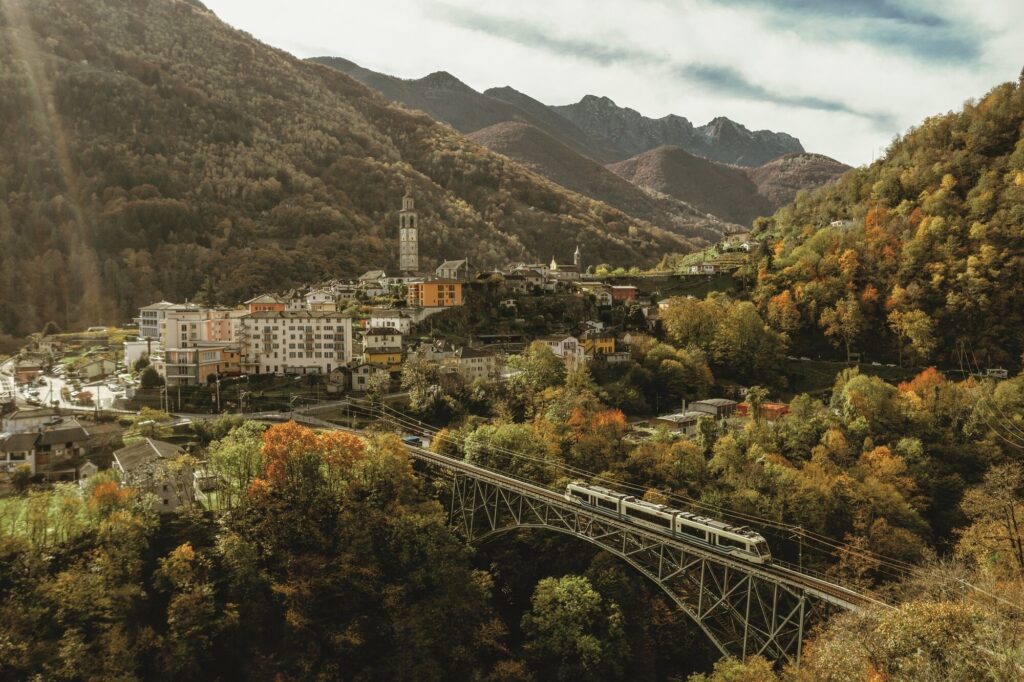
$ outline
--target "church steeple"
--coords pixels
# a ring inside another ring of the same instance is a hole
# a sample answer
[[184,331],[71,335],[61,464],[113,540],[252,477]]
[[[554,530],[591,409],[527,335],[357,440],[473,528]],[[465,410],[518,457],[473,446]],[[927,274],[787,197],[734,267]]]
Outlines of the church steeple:
[[573,260],[574,264],[578,269],[581,265],[581,253],[579,245],[577,243],[576,249],[574,253]]
[[411,188],[407,187],[406,192],[402,200],[402,208],[399,214],[399,240],[400,244],[399,263],[401,272],[414,273],[419,271],[418,248],[418,215],[414,207],[414,201]]
[[558,268],[557,263],[554,256],[553,255],[550,263],[549,268],[552,271],[557,271]]

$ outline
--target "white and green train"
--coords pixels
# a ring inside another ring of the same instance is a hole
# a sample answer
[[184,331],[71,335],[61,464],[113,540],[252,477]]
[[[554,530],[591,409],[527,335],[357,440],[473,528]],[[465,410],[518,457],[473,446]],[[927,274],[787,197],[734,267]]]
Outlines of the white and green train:
[[572,482],[567,485],[565,499],[638,524],[664,531],[689,542],[705,545],[709,548],[753,563],[764,564],[770,562],[771,554],[765,537],[746,527],[735,526],[713,519],[662,505],[655,504],[599,486],[590,485],[583,482]]

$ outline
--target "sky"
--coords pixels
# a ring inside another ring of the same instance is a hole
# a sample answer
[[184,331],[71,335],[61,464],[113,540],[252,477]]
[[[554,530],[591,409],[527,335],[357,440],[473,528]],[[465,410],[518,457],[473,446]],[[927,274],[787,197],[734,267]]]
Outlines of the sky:
[[606,96],[651,118],[675,113],[698,125],[723,115],[750,128],[783,131],[800,138],[806,150],[825,154],[852,165],[867,164],[882,154],[893,138],[929,116],[959,109],[967,99],[980,97],[998,83],[1018,78],[1024,63],[1024,0],[947,0],[941,3],[916,0],[517,0],[513,2],[459,0],[203,0],[222,20],[298,57],[341,56],[370,69],[405,78],[418,78],[435,71],[447,71],[477,90],[508,85],[549,105],[570,104],[589,94]]

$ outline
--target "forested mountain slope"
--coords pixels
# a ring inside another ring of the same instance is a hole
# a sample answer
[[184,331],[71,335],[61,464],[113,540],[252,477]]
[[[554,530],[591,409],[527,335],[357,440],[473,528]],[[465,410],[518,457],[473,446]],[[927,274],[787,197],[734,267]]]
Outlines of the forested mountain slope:
[[232,302],[258,291],[395,264],[397,257],[396,213],[405,187],[411,187],[421,214],[421,251],[425,266],[442,256],[453,242],[481,265],[571,251],[578,241],[592,262],[653,263],[665,251],[686,250],[685,240],[634,220],[606,205],[575,195],[470,142],[425,116],[396,107],[340,72],[293,58],[223,24],[200,3],[187,0],[83,0],[74,2],[12,0],[0,10],[0,306],[0,333],[25,334],[52,319],[64,326],[123,320],[138,306],[162,298],[182,299],[200,292],[211,301]]
[[[715,243],[730,232],[743,230],[744,226],[724,221],[710,214],[711,210],[697,202],[692,205],[671,196],[650,192],[589,158],[577,153],[542,131],[526,123],[504,122],[467,134],[469,139],[513,159],[528,168],[570,190],[601,201],[628,214],[687,236],[703,238]],[[708,165],[719,165],[704,161]]]
[[1024,87],[1021,82],[999,85],[978,101],[967,102],[962,111],[930,118],[893,143],[884,158],[867,167],[849,171],[840,180],[783,208],[758,228],[768,247],[759,267],[756,299],[777,326],[795,336],[827,334],[838,345],[886,356],[958,367],[957,349],[963,341],[981,365],[1019,367],[1024,341]]

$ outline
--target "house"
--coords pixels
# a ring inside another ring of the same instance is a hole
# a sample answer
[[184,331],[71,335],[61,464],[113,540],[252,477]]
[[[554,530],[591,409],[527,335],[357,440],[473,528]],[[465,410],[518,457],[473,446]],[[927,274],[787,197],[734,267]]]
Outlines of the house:
[[113,467],[120,475],[123,485],[134,487],[142,492],[155,495],[158,500],[156,510],[161,513],[171,513],[193,501],[192,471],[190,465],[183,458],[184,452],[181,447],[167,442],[147,438],[139,442],[117,450],[113,454]]
[[411,306],[417,306],[426,308],[437,307],[450,307],[461,306],[463,302],[462,283],[454,279],[428,279],[408,283],[407,303]]
[[338,303],[338,299],[337,295],[333,290],[325,288],[317,288],[306,293],[304,297],[306,308],[313,311],[325,312],[333,312],[337,311]]
[[612,300],[616,303],[625,303],[637,300],[638,291],[635,286],[620,286],[616,285],[611,287]]
[[77,366],[77,370],[81,378],[88,381],[105,378],[116,372],[116,363],[109,359],[105,358],[93,358]]
[[512,293],[520,294],[524,294],[528,292],[530,287],[525,276],[519,273],[512,273],[504,276],[503,283],[506,290]]
[[586,354],[591,356],[600,355],[605,356],[615,352],[615,335],[611,332],[592,330],[588,330],[581,335],[580,341]]
[[652,425],[656,427],[665,427],[672,431],[678,432],[690,437],[697,433],[697,426],[701,417],[708,416],[703,412],[690,410],[677,413],[663,415],[659,416],[652,420]]
[[296,311],[268,311],[248,314],[240,319],[241,372],[245,373],[266,374],[327,374],[336,366],[349,364],[352,359],[352,319],[347,315],[335,312],[300,310]]
[[283,312],[286,308],[286,302],[281,298],[272,294],[263,294],[244,302],[250,314],[269,312]]
[[467,347],[461,347],[442,361],[442,371],[447,371],[458,374],[468,383],[478,379],[492,380],[500,378],[501,370],[501,364],[497,355],[493,352]]
[[576,285],[581,295],[588,295],[593,296],[595,301],[598,306],[609,307],[613,304],[612,287],[606,284],[598,282],[584,282]]
[[387,276],[384,270],[369,270],[363,274],[358,278],[358,282],[361,284],[365,283],[376,282],[386,279]]
[[99,472],[99,468],[94,462],[87,461],[78,467],[78,481],[79,485],[84,487],[88,480],[90,478],[94,476]]
[[31,431],[36,431],[43,426],[60,420],[61,416],[59,409],[46,407],[40,408],[18,410],[7,415],[0,422],[0,432],[7,433],[21,433]]
[[555,355],[566,360],[567,364],[573,362],[583,359],[585,355],[583,347],[575,337],[571,335],[551,335],[536,339],[551,348]]
[[352,368],[351,374],[352,388],[353,391],[362,392],[366,391],[370,383],[371,376],[386,376],[390,382],[390,372],[386,369],[365,363],[361,363]]
[[379,308],[372,309],[368,324],[368,328],[389,328],[397,330],[400,334],[405,335],[409,334],[412,329],[413,322],[411,317],[403,311],[399,309]]
[[719,398],[712,398],[691,402],[688,407],[692,411],[701,412],[710,415],[719,421],[726,419],[732,416],[736,411],[737,402],[731,399]]
[[401,332],[396,329],[389,327],[373,327],[366,329],[363,333],[363,348],[401,349],[403,336]]
[[545,283],[546,279],[545,273],[538,269],[529,267],[521,267],[512,271],[509,275],[515,275],[522,276],[526,283],[527,291],[543,287]]
[[23,358],[15,362],[14,371],[15,382],[18,384],[30,383],[39,377],[43,372],[43,367],[41,362],[35,359],[29,358]]
[[41,475],[50,480],[77,480],[79,462],[84,455],[89,434],[74,418],[51,417],[46,423],[33,429],[0,436],[0,469],[9,473],[23,465],[28,466],[33,475]]
[[466,259],[459,260],[445,260],[435,271],[436,276],[441,279],[450,279],[464,281],[469,281],[471,275],[469,263]]
[[362,356],[364,363],[389,370],[396,370],[400,369],[403,357],[403,353],[401,347],[374,347],[370,346],[364,348]]

